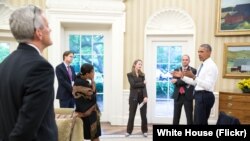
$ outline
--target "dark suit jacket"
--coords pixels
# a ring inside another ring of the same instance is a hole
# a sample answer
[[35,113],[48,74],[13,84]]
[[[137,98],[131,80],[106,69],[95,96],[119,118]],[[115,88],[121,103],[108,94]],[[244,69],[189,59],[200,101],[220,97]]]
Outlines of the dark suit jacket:
[[[72,91],[72,84],[70,80],[66,66],[65,67],[64,63],[59,64],[56,68],[56,74],[58,81],[58,85],[57,94],[56,98],[59,99],[68,99],[73,98]],[[74,82],[76,76],[75,73],[74,68],[71,66],[70,65],[72,72],[72,78]]]
[[0,140],[9,141],[57,141],[57,128],[55,120],[54,107],[54,86],[53,88],[54,80],[54,71],[52,66],[32,47],[26,44],[21,43],[16,50],[3,61],[0,65],[0,77],[2,82],[0,84]]
[[[176,81],[175,86],[173,97],[176,101],[179,97],[179,90],[181,86],[184,86],[185,90],[185,98],[188,100],[193,100],[193,96],[194,86],[190,85],[189,86],[187,89],[187,85],[189,84],[187,84],[183,81],[181,79],[177,79],[177,83]],[[195,74],[196,74],[196,69],[192,67],[189,66],[188,69],[189,71],[191,68],[192,73]],[[179,67],[181,68],[175,70],[175,71],[182,70],[182,67]]]
[[127,75],[130,86],[130,94],[129,98],[131,99],[135,99],[138,100],[138,93],[143,93],[143,97],[147,97],[147,94],[146,85],[144,84],[145,76],[138,76],[140,77],[134,76],[132,72],[128,73]]

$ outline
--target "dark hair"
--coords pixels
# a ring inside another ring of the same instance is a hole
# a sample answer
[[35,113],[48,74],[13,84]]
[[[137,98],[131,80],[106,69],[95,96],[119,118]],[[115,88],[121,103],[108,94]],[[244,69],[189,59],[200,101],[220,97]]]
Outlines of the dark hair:
[[204,44],[200,45],[200,47],[204,47],[205,48],[209,51],[211,52],[212,51],[212,47],[208,44]]
[[91,70],[92,72],[94,68],[93,65],[86,63],[82,65],[81,68],[81,74],[84,75],[87,73],[91,73]]
[[63,54],[63,59],[64,61],[65,57],[69,55],[69,54],[73,54],[73,55],[75,54],[71,51],[65,51]]

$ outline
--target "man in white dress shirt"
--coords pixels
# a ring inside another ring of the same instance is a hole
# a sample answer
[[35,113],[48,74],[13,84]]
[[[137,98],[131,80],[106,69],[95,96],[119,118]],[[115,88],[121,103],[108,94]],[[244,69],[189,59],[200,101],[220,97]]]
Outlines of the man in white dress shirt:
[[201,44],[198,51],[199,59],[202,63],[198,68],[197,74],[195,75],[190,71],[185,71],[183,72],[179,71],[174,71],[173,74],[174,77],[179,77],[185,82],[191,85],[195,86],[194,98],[195,98],[194,119],[194,124],[203,125],[208,125],[208,119],[210,115],[211,110],[214,104],[215,98],[213,93],[215,85],[218,75],[218,70],[217,66],[211,58],[211,54],[212,50],[211,46],[208,44]]

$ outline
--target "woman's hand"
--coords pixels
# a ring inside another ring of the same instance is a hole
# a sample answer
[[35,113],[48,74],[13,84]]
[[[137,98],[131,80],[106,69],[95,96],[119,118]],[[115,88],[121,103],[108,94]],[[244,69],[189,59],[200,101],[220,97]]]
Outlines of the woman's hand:
[[148,99],[149,98],[145,97],[144,96],[143,103],[147,103]]
[[171,78],[171,83],[173,83],[173,84],[177,82],[177,79],[173,78],[172,80]]

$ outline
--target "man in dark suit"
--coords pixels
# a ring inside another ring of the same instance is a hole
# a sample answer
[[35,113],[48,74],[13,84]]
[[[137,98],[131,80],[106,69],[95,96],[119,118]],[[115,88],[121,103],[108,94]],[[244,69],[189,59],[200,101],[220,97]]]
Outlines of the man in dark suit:
[[74,108],[75,104],[73,95],[72,94],[72,87],[76,76],[75,73],[74,68],[71,66],[70,65],[72,62],[74,54],[70,51],[65,51],[63,54],[63,62],[56,67],[56,74],[58,81],[58,85],[57,94],[56,98],[59,99],[60,107],[63,108]]
[[[173,93],[174,103],[174,112],[173,123],[174,125],[178,125],[179,124],[182,107],[184,105],[185,112],[187,120],[187,124],[189,125],[193,124],[193,96],[194,86],[189,85],[185,83],[185,82],[178,78],[174,78],[170,81],[175,84],[174,95]],[[193,69],[195,68],[189,66],[190,61],[190,57],[187,55],[183,55],[182,58],[182,66],[174,71],[192,71],[194,75],[195,73],[196,75],[196,69]]]
[[55,123],[54,104],[54,90],[53,86],[54,80],[54,70],[50,63],[41,56],[41,54],[45,48],[52,44],[50,37],[51,30],[48,26],[48,21],[41,9],[32,5],[31,5],[17,9],[10,15],[10,29],[15,38],[19,43],[17,50],[10,54],[0,65],[0,77],[2,82],[0,84],[0,141],[57,141],[58,139],[56,121]]

